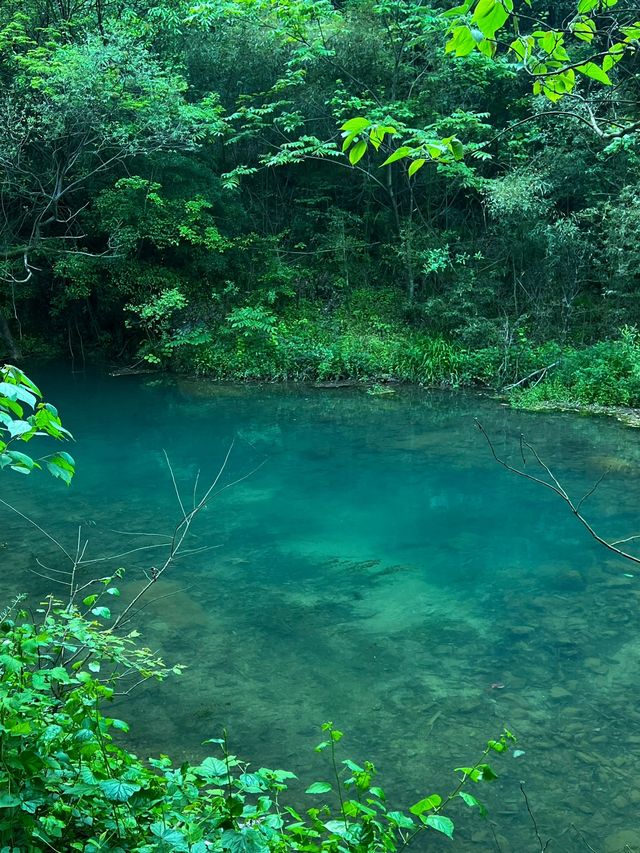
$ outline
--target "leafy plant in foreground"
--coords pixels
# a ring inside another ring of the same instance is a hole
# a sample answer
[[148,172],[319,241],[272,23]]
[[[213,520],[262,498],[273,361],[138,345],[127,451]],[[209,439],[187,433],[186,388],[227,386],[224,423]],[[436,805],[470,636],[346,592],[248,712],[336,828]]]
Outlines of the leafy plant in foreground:
[[251,768],[229,752],[225,738],[208,740],[220,750],[197,765],[186,763],[177,768],[166,755],[145,763],[114,740],[113,732],[128,732],[128,723],[104,713],[104,705],[118,693],[123,670],[140,677],[163,677],[169,670],[152,653],[135,645],[136,632],[122,638],[88,614],[48,599],[32,619],[26,611],[15,612],[21,603],[21,596],[0,615],[0,846],[7,851],[77,850],[85,853],[173,851],[177,853],[298,851],[332,853],[370,853],[405,849],[419,833],[430,830],[452,837],[454,826],[444,811],[456,797],[483,811],[477,800],[464,789],[471,784],[497,778],[485,759],[491,751],[504,752],[515,738],[506,730],[498,741],[491,741],[476,764],[458,769],[461,778],[449,796],[430,795],[411,807],[410,814],[386,808],[384,791],[375,784],[375,767],[369,762],[337,761],[336,746],[343,736],[330,722],[323,726],[328,739],[317,746],[319,752],[328,751],[334,782],[315,782],[306,789],[308,796],[323,796],[323,803],[303,812],[282,801],[289,782],[297,777],[289,771]]
[[[37,436],[49,436],[58,440],[72,439],[71,434],[62,424],[55,407],[42,401],[42,394],[36,385],[17,367],[10,365],[5,365],[0,368],[0,469],[8,467],[25,475],[44,467],[55,477],[61,479],[69,486],[75,470],[74,459],[67,452],[57,452],[35,460],[29,455],[15,449],[16,442],[25,443]],[[31,415],[24,414],[29,409],[33,410]]]

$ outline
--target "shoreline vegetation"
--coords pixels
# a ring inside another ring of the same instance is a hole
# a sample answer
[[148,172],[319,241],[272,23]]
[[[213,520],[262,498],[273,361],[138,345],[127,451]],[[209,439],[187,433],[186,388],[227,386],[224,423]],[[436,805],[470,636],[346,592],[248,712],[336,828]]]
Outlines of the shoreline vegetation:
[[394,386],[407,383],[432,388],[481,388],[514,408],[532,411],[569,411],[585,414],[611,416],[630,426],[640,427],[640,334],[635,327],[625,326],[615,338],[583,346],[550,342],[534,345],[523,336],[510,346],[466,347],[453,340],[393,323],[376,316],[351,319],[345,317],[312,323],[306,319],[280,319],[268,335],[259,329],[228,336],[221,329],[213,330],[206,342],[178,350],[162,360],[144,358],[110,369],[113,376],[169,370],[178,374],[216,381],[245,382],[307,382],[321,388],[367,387],[367,394],[393,394]]
[[[467,348],[456,341],[388,321],[377,316],[348,318],[344,316],[313,322],[304,317],[279,319],[270,331],[252,329],[230,334],[221,328],[211,330],[206,341],[164,353],[164,357],[137,358],[131,362],[114,363],[106,353],[89,349],[83,362],[73,359],[75,366],[106,362],[111,376],[167,372],[217,382],[307,382],[319,388],[338,388],[365,386],[370,395],[391,395],[396,385],[413,384],[431,388],[484,390],[515,409],[546,412],[561,411],[613,417],[630,427],[640,427],[640,334],[635,327],[625,326],[616,338],[582,346],[552,342],[533,344],[523,336],[509,346]],[[66,355],[61,348],[27,338],[25,349],[28,358],[58,359]]]

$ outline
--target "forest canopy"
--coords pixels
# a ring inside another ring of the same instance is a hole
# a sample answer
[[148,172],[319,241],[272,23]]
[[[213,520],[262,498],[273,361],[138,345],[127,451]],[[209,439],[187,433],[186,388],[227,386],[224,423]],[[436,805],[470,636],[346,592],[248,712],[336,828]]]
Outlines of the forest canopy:
[[29,0],[3,3],[0,13],[0,156],[1,163],[0,328],[7,355],[65,349],[76,359],[95,349],[116,358],[235,378],[339,378],[343,376],[449,381],[517,381],[529,370],[544,369],[598,342],[633,340],[638,317],[636,250],[639,240],[637,42],[640,30],[632,4],[608,1],[480,0],[457,6],[400,0],[331,2],[325,0],[126,3],[103,0]]

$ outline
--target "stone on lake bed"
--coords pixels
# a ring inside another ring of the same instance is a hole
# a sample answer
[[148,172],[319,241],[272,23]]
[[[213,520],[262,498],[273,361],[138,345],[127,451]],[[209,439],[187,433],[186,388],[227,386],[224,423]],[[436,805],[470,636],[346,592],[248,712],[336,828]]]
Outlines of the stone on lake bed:
[[556,575],[554,586],[558,589],[565,591],[583,591],[587,584],[586,579],[582,573],[576,569],[565,569]]
[[592,672],[596,674],[600,674],[605,675],[608,671],[608,667],[601,659],[594,657],[589,657],[584,660],[584,666]]
[[551,686],[549,693],[550,697],[557,700],[569,698],[572,694],[568,690],[563,687],[558,685]]
[[620,830],[606,837],[604,843],[604,849],[605,853],[640,853],[640,831],[633,829],[627,829],[625,830]]
[[518,626],[513,626],[509,629],[509,633],[513,636],[519,638],[523,638],[528,637],[536,633],[536,628],[530,626],[520,625],[516,625]]

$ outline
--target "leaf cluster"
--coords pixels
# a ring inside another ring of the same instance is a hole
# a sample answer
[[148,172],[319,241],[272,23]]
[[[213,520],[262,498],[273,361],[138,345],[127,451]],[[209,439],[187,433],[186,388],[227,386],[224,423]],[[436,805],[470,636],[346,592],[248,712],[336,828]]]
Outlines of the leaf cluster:
[[21,450],[16,449],[17,443],[28,443],[35,437],[48,437],[58,440],[67,440],[72,438],[71,434],[63,425],[56,409],[53,405],[43,402],[40,390],[19,368],[11,365],[0,366],[0,469],[7,468],[27,475],[37,469],[45,468],[51,474],[69,485],[75,471],[75,462],[68,452],[60,451],[36,459]]

